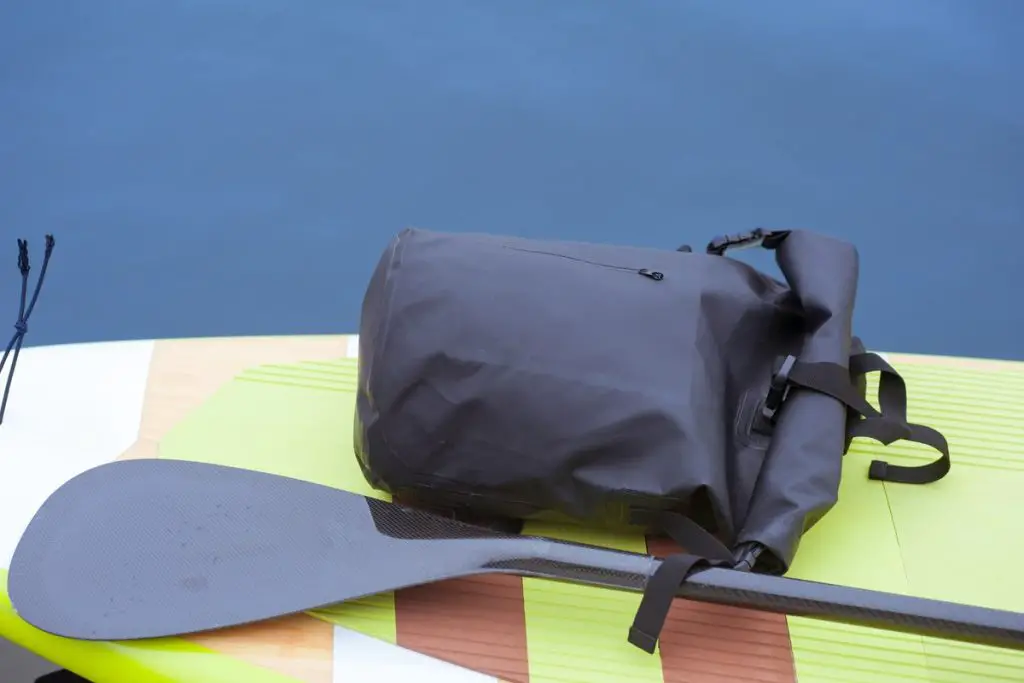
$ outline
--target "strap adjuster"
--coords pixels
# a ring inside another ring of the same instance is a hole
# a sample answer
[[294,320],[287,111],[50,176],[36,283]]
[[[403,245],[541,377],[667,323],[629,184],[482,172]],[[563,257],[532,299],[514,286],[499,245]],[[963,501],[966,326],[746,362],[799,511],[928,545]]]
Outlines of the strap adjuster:
[[790,389],[790,375],[798,360],[795,356],[789,355],[784,358],[772,377],[771,383],[761,411],[762,416],[770,424],[774,424],[779,410],[787,397]]

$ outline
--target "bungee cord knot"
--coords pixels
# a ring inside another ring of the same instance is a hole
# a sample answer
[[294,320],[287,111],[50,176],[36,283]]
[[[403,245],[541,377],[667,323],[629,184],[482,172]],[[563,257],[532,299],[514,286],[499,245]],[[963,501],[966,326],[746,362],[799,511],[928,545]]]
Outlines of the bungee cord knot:
[[31,270],[27,240],[17,239],[19,249],[18,266],[21,276],[21,291],[18,317],[14,325],[15,333],[0,360],[0,372],[2,372],[8,358],[12,359],[0,405],[0,423],[2,425],[17,362],[24,339],[28,331],[27,322],[33,311],[37,302],[55,244],[54,236],[47,234],[45,238],[45,252],[39,275],[31,299],[28,298],[28,277]]

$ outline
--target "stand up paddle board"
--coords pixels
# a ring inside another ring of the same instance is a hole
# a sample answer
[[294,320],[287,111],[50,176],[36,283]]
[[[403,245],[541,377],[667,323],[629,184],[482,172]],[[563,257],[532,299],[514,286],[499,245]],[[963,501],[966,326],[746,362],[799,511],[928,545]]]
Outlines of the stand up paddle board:
[[[506,574],[485,573],[381,593],[305,613],[191,635],[119,642],[67,639],[35,629],[16,614],[5,589],[0,595],[0,634],[94,681],[292,681],[321,682],[374,680],[549,682],[651,681],[1011,681],[1024,680],[1024,652],[700,602],[676,600],[654,656],[628,644],[625,634],[641,597],[634,592]],[[388,502],[388,497],[366,485],[351,450],[357,343],[353,336],[162,340],[30,348],[22,351],[0,435],[0,585],[6,586],[11,557],[29,522],[52,492],[85,471],[118,460],[154,458],[200,462],[284,475]],[[1003,610],[1024,611],[1024,589],[1016,577],[1024,552],[1012,541],[1024,512],[1024,427],[1016,417],[1024,402],[1024,364],[890,354],[887,358],[915,388],[909,409],[911,420],[931,424],[948,436],[955,463],[950,476],[927,488],[869,482],[865,472],[873,456],[912,462],[932,457],[926,448],[897,443],[883,449],[858,440],[845,459],[840,503],[802,542],[790,577]],[[608,534],[572,526],[530,523],[524,533],[660,557],[673,550],[663,539]],[[290,590],[283,579],[265,588],[269,595]],[[64,587],[54,594],[71,601],[75,593]]]

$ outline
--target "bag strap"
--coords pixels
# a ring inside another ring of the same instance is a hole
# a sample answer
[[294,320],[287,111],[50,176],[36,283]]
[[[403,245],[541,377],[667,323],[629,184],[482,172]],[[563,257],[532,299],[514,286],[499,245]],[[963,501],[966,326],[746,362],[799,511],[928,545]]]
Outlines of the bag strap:
[[[801,361],[791,356],[785,358],[774,376],[762,415],[772,423],[791,386],[795,386],[829,395],[844,404],[862,418],[848,424],[847,437],[867,437],[888,445],[900,439],[929,446],[940,453],[939,458],[927,464],[915,466],[898,466],[879,460],[872,461],[869,470],[869,479],[910,484],[924,484],[939,480],[947,474],[951,465],[948,444],[944,436],[933,428],[907,422],[907,394],[904,379],[883,359],[875,353],[859,353],[851,356],[849,369],[836,363]],[[852,380],[868,373],[881,372],[878,394],[880,410],[876,410],[858,391]]]
[[[872,461],[868,476],[874,480],[913,484],[931,483],[944,477],[951,466],[947,441],[941,433],[929,427],[908,422],[906,386],[902,378],[884,359],[873,353],[857,353],[850,356],[849,368],[835,363],[802,361],[792,356],[784,358],[775,372],[761,415],[770,427],[775,423],[776,415],[792,386],[813,390],[830,396],[842,402],[861,419],[848,420],[847,438],[868,437],[887,445],[900,439],[927,445],[940,453],[940,457],[933,462],[917,466],[898,466],[879,460]],[[758,247],[776,250],[792,231],[757,228],[749,232],[717,237],[707,245],[707,254],[723,255],[730,250]],[[854,380],[870,372],[881,372],[878,396],[880,411],[868,403],[854,384]]]
[[683,548],[683,552],[672,554],[665,558],[647,583],[628,635],[628,642],[649,653],[653,654],[669,611],[680,587],[695,571],[709,567],[735,567],[737,563],[729,549],[713,535],[689,518],[676,512],[658,511],[650,521],[652,527],[662,532]]

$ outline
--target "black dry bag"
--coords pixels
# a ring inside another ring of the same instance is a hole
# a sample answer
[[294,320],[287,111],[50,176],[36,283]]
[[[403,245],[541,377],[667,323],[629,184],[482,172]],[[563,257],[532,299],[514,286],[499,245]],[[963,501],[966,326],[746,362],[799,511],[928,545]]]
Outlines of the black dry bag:
[[[714,240],[704,253],[475,234],[451,234],[409,229],[398,234],[386,248],[368,286],[361,314],[355,451],[367,480],[378,489],[433,507],[519,520],[554,513],[601,526],[636,525],[675,537],[688,550],[721,563],[775,573],[787,571],[803,533],[836,503],[843,455],[856,435],[888,443],[901,438],[930,445],[942,454],[935,462],[915,467],[872,462],[871,479],[921,484],[942,478],[949,469],[948,446],[939,432],[907,422],[904,380],[879,356],[866,352],[851,330],[858,275],[858,255],[852,244],[804,230],[758,231]],[[773,250],[785,283],[724,254],[731,247],[755,245]],[[880,372],[878,410],[865,399],[865,373]]]

